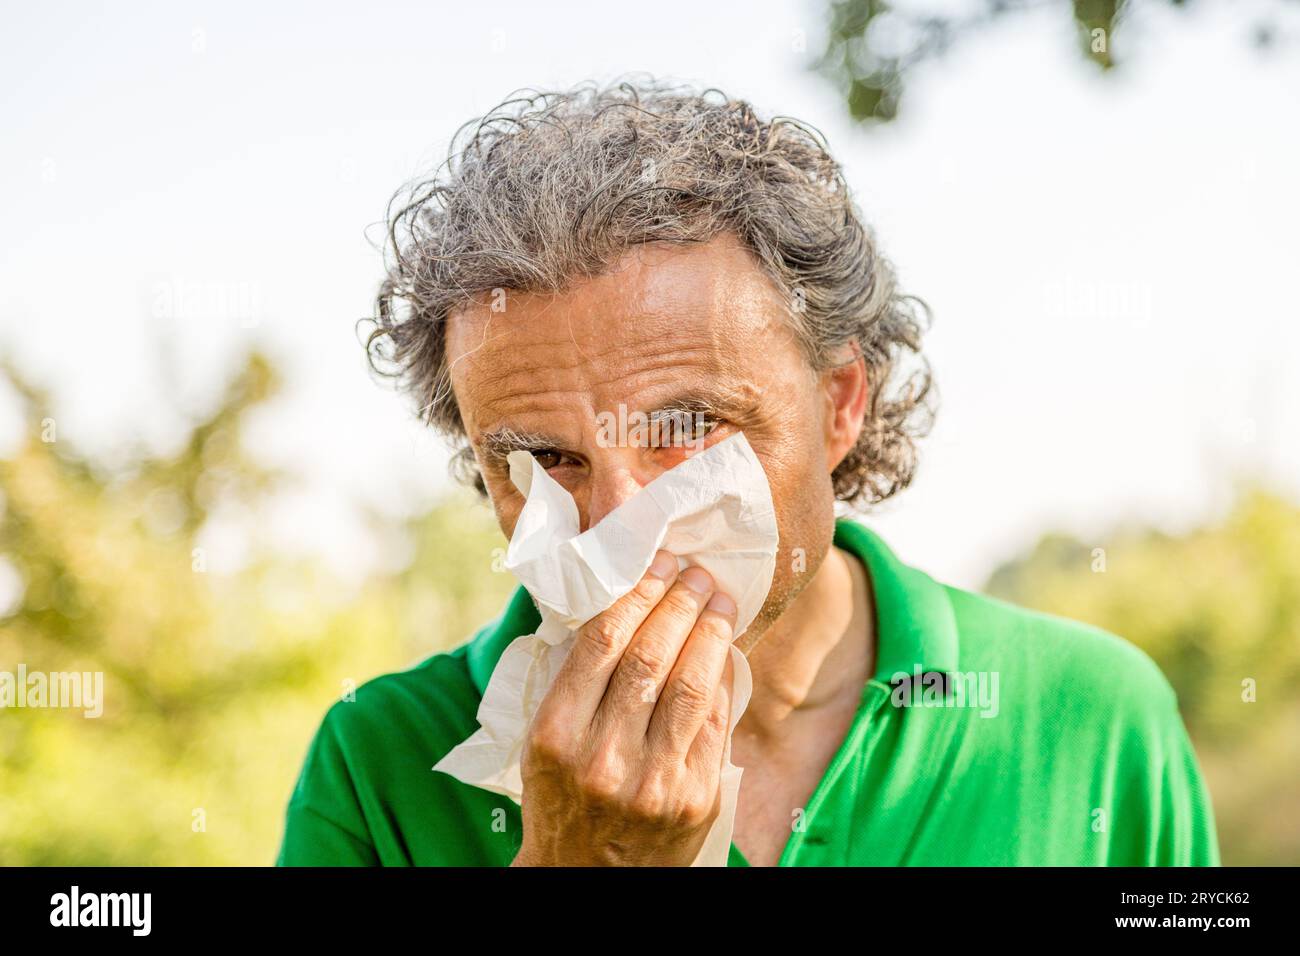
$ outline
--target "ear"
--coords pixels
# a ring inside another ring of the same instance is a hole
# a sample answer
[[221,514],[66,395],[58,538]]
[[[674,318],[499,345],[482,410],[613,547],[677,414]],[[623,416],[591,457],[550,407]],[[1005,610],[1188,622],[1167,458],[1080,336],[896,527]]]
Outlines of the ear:
[[821,373],[821,383],[825,396],[824,436],[826,448],[828,473],[833,472],[856,443],[861,433],[869,398],[869,380],[864,358],[857,342],[850,342],[843,347],[835,365]]

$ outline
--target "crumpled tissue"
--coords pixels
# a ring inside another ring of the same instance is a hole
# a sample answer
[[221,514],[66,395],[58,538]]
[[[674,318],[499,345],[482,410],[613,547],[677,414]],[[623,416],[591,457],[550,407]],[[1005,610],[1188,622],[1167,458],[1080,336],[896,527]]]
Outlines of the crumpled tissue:
[[[739,433],[695,454],[654,479],[587,531],[580,533],[578,511],[572,496],[525,451],[509,455],[511,481],[526,498],[506,553],[505,565],[528,590],[538,608],[542,622],[536,633],[516,638],[503,653],[490,678],[477,714],[480,729],[453,749],[432,768],[520,803],[522,795],[520,761],[528,725],[571,647],[575,630],[631,590],[646,572],[658,549],[676,555],[680,568],[701,565],[737,604],[736,638],[745,632],[765,602],[774,574],[778,537],[775,515],[766,474],[744,435]],[[742,773],[730,760],[731,736],[749,702],[753,683],[747,659],[733,643],[731,650],[734,678],[729,729],[721,779],[721,808],[692,866],[725,866],[728,858]]]

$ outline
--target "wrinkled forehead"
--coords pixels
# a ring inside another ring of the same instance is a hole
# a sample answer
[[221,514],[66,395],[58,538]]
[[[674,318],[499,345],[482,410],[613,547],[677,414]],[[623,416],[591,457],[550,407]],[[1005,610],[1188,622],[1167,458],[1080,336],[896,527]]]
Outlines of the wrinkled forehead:
[[593,415],[623,402],[650,402],[671,397],[673,391],[743,391],[752,389],[773,361],[788,360],[794,344],[783,295],[741,248],[716,242],[689,247],[638,247],[607,274],[576,282],[560,293],[535,293],[500,290],[456,311],[448,318],[447,349],[453,387],[470,436],[500,420],[582,410]]

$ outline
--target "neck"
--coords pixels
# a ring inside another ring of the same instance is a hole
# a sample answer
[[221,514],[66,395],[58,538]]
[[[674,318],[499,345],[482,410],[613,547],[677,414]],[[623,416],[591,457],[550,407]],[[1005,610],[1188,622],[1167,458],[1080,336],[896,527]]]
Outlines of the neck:
[[833,546],[809,583],[747,653],[753,676],[753,691],[750,703],[737,728],[737,734],[760,744],[779,739],[791,719],[841,706],[856,707],[864,685],[873,672],[875,653],[875,618],[868,578],[860,559]]

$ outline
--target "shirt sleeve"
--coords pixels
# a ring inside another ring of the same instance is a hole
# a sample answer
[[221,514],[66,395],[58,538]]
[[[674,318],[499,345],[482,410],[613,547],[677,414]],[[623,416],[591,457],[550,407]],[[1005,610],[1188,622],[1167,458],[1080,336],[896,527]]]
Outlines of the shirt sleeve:
[[1161,783],[1157,812],[1160,823],[1154,857],[1157,866],[1220,866],[1219,848],[1211,800],[1186,728],[1175,703],[1164,722],[1164,745],[1161,749],[1166,757]]
[[368,830],[335,723],[337,703],[326,715],[311,744],[286,811],[285,829],[276,866],[373,866],[379,864],[378,855]]
[[1147,654],[1130,644],[1107,659],[1107,711],[1111,737],[1111,792],[1106,801],[1111,813],[1109,845],[1105,863],[1110,866],[1219,866],[1219,851],[1211,800],[1179,707],[1178,696],[1161,670]]

